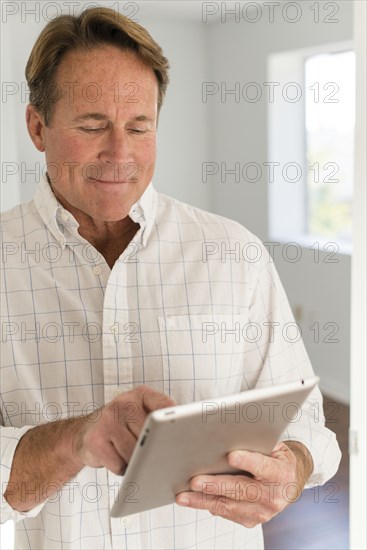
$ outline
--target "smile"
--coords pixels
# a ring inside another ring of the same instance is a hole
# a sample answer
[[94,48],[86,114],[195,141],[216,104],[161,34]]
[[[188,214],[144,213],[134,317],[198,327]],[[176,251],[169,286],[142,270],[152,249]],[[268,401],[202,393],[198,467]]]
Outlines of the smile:
[[126,180],[117,181],[115,180],[98,180],[93,178],[89,178],[88,181],[90,183],[95,183],[105,185],[118,185],[131,183],[135,183],[137,181],[135,180],[130,180],[132,179]]

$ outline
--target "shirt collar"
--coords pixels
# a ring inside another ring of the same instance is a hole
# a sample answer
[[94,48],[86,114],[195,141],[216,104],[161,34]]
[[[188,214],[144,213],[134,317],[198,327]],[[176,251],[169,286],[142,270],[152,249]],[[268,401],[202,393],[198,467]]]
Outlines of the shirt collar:
[[132,207],[129,213],[130,218],[135,222],[140,224],[142,231],[142,243],[145,247],[152,228],[155,220],[158,201],[157,193],[153,186],[152,181],[146,189],[141,197]]
[[[64,235],[66,227],[78,229],[79,224],[73,215],[61,205],[55,196],[46,176],[41,181],[35,195],[34,202],[39,213],[43,221],[49,230],[64,249],[66,242]],[[142,230],[142,244],[145,246],[153,226],[157,208],[157,193],[151,182],[140,198],[131,208],[129,215],[132,220],[140,225]]]

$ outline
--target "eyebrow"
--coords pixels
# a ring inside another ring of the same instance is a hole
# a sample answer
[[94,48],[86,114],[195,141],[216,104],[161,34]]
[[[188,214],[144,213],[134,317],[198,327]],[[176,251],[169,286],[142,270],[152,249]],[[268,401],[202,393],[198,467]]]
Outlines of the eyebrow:
[[[72,121],[75,122],[81,122],[87,120],[93,120],[104,121],[108,120],[107,116],[101,113],[95,113],[91,112],[93,113],[86,113],[77,117]],[[154,120],[150,118],[145,115],[139,115],[135,117],[134,116],[132,120],[141,122],[142,121],[152,121]]]
[[84,114],[79,116],[74,119],[73,120],[73,121],[78,122],[83,121],[88,119],[101,120],[107,120],[107,117],[104,115],[100,113],[86,113]]

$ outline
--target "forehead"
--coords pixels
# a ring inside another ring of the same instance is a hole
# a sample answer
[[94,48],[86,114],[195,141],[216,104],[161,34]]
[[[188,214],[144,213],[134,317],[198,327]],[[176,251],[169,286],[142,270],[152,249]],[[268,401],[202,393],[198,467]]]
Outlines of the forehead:
[[62,91],[64,97],[82,100],[89,102],[98,101],[110,98],[128,100],[132,103],[152,99],[156,102],[158,95],[158,84],[153,69],[144,64],[133,51],[120,49],[113,46],[105,45],[88,50],[75,50],[67,52],[60,64],[56,76],[56,80]]

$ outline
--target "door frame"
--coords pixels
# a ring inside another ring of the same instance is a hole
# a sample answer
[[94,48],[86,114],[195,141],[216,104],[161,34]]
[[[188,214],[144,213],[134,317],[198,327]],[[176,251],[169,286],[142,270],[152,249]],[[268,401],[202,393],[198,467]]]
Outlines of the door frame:
[[355,145],[355,181],[353,223],[354,236],[352,260],[351,289],[351,360],[350,373],[351,377],[350,396],[350,432],[349,436],[350,464],[350,550],[363,550],[367,548],[365,520],[367,514],[366,497],[366,488],[367,484],[366,471],[366,390],[367,386],[366,367],[366,274],[366,152],[367,148],[366,139],[367,128],[366,119],[366,68],[367,64],[366,51],[366,34],[367,4],[365,0],[354,0],[354,35],[356,58],[356,122]]

